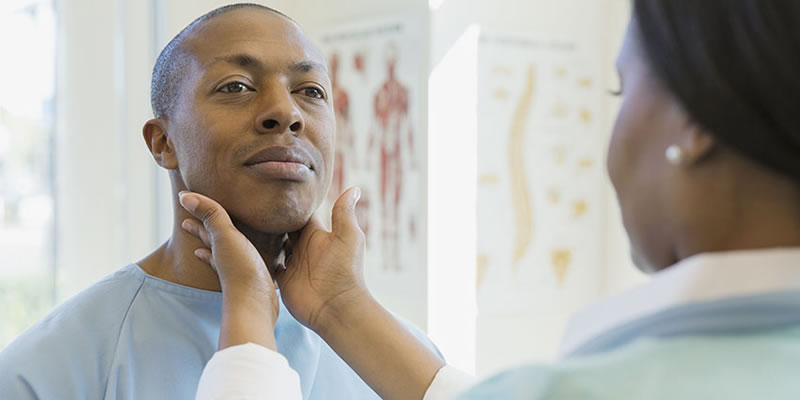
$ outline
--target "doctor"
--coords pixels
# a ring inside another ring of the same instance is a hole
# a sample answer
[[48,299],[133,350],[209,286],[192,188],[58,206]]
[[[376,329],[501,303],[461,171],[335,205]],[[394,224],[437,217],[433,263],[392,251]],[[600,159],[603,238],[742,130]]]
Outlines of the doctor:
[[[667,399],[800,399],[800,204],[800,2],[793,0],[730,0],[723,2],[672,0],[634,0],[634,11],[618,61],[622,84],[622,105],[609,146],[607,167],[618,198],[636,265],[653,276],[647,284],[592,306],[575,317],[565,337],[563,359],[555,363],[520,367],[474,385],[406,333],[370,295],[362,279],[364,240],[353,213],[359,190],[353,188],[340,198],[334,210],[332,232],[326,231],[314,220],[291,240],[293,254],[275,278],[288,310],[302,323],[314,330],[384,398],[433,399],[463,398],[588,399],[654,398]],[[288,365],[276,374],[271,366],[280,365],[282,356],[270,349],[273,316],[239,314],[224,321],[220,349],[205,368],[197,398],[258,398],[279,394],[291,397],[296,384]],[[275,290],[270,279],[255,279],[263,268],[246,239],[234,229],[222,208],[209,198],[183,192],[180,202],[194,217],[183,226],[206,244],[197,255],[215,268],[224,283],[222,292],[273,301]]]

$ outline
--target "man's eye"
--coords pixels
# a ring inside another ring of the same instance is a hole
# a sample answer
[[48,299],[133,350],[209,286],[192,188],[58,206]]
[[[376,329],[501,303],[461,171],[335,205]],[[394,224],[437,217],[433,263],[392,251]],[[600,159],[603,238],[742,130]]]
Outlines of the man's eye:
[[309,88],[302,89],[302,93],[307,96],[310,97],[317,99],[325,99],[325,96],[323,91],[317,88],[313,87],[309,87]]
[[218,91],[225,93],[241,93],[250,90],[248,86],[240,82],[231,82],[221,87]]

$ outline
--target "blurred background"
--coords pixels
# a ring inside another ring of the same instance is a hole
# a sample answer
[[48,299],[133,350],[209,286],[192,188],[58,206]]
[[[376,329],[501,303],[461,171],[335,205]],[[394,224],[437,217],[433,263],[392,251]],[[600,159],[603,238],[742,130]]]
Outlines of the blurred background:
[[[530,360],[548,360],[557,356],[559,341],[570,315],[583,306],[642,281],[644,277],[630,264],[628,246],[605,167],[605,152],[618,103],[608,92],[620,88],[614,64],[630,11],[628,0],[276,0],[262,3],[295,18],[327,56],[333,80],[337,127],[336,171],[330,201],[352,184],[363,188],[358,218],[368,237],[367,280],[377,297],[396,313],[426,330],[452,364],[483,375]],[[194,18],[228,2],[213,0],[3,0],[0,4],[0,194],[0,349],[63,301],[118,268],[143,258],[169,237],[172,214],[168,181],[152,160],[141,137],[141,125],[151,117],[149,98],[151,68],[161,48]]]

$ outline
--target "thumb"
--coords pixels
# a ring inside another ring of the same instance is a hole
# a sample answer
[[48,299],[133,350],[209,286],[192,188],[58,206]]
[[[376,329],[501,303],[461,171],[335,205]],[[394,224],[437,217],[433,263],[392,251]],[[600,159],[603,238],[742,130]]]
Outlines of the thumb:
[[214,200],[200,194],[187,191],[183,191],[179,193],[179,201],[184,208],[191,214],[202,222],[206,230],[212,235],[233,227],[232,221],[222,206]]
[[357,232],[361,232],[355,212],[356,205],[361,195],[361,188],[355,187],[348,190],[338,198],[333,208],[332,219],[332,229],[334,234],[339,235],[348,235]]

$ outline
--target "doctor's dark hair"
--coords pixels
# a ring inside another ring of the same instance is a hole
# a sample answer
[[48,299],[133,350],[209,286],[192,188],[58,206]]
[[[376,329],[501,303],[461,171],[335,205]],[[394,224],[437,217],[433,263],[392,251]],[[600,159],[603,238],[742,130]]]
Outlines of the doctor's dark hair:
[[288,16],[272,8],[254,3],[238,3],[220,7],[205,14],[196,19],[177,34],[165,47],[160,53],[157,59],[152,73],[151,90],[151,105],[153,113],[156,118],[168,118],[172,112],[178,96],[183,77],[187,71],[190,61],[190,55],[183,45],[184,40],[195,27],[205,23],[222,14],[241,8],[251,8],[275,13],[291,20]]
[[721,143],[760,164],[800,181],[800,0],[634,0],[634,15],[641,45],[651,68],[664,86],[676,97],[696,123],[708,131]]

